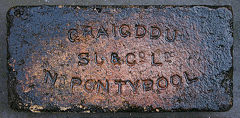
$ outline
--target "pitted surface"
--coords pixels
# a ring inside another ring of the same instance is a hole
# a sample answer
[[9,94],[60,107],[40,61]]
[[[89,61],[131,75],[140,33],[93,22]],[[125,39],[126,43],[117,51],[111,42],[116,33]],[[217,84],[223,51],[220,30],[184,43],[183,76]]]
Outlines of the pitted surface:
[[35,7],[15,7],[9,10],[8,15],[9,32],[8,37],[9,67],[10,71],[9,82],[10,101],[14,109],[30,110],[34,112],[41,111],[78,111],[95,112],[118,111],[190,111],[194,110],[209,111],[223,111],[229,109],[232,105],[232,58],[231,49],[233,44],[232,29],[231,25],[232,21],[232,12],[226,7],[182,6],[149,6],[143,7],[135,6],[113,7],[109,6],[95,7],[67,6],[37,6]]

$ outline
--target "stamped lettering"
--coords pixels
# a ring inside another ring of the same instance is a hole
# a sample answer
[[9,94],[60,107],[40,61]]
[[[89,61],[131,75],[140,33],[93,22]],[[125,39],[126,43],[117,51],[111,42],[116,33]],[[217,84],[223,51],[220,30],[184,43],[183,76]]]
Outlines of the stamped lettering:
[[[113,37],[117,37],[119,35],[123,39],[127,37],[131,37],[134,36],[134,38],[148,38],[149,40],[164,39],[169,42],[172,42],[180,38],[181,35],[180,34],[181,31],[175,28],[171,29],[167,28],[162,28],[162,30],[159,26],[153,25],[147,25],[147,26],[140,24],[135,24],[135,26],[131,28],[132,24],[122,24],[116,25],[118,24],[112,24],[111,28],[112,30],[111,32],[110,29],[106,29],[102,26],[97,27],[85,25],[82,26],[82,28],[76,29],[69,29],[68,34],[68,38],[70,42],[75,42],[80,40],[75,40],[77,36],[78,37],[85,37],[90,36],[88,37],[94,39],[96,35],[96,38],[100,38],[100,36],[106,36],[105,38]],[[93,28],[95,29],[99,29],[96,32],[96,34],[93,33]],[[76,32],[84,32],[81,34]],[[165,34],[163,38],[160,37],[163,36],[163,33]],[[148,32],[148,37],[146,37],[146,35]],[[119,27],[119,29],[115,28],[118,27]]]

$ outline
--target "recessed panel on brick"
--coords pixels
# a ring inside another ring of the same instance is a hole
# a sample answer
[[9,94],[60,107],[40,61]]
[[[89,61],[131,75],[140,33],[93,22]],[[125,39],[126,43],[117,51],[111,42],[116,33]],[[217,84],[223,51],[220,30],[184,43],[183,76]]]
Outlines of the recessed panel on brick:
[[48,111],[53,112],[60,111],[87,112],[151,112],[174,111],[225,111],[231,108],[233,103],[232,84],[232,70],[233,66],[232,59],[233,34],[232,23],[232,12],[230,6],[18,6],[10,9],[7,14],[8,24],[8,56],[9,78],[8,85],[9,99],[9,103],[12,108],[19,111],[24,111],[41,112]]

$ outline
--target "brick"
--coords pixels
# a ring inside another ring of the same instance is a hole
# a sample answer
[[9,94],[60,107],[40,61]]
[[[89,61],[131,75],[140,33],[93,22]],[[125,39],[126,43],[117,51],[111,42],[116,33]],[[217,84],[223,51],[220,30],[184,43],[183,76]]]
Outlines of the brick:
[[48,111],[52,112],[61,111],[87,112],[121,112],[119,111],[146,112],[177,111],[225,111],[230,109],[233,103],[232,84],[232,52],[233,40],[232,17],[231,7],[227,6],[17,6],[10,9],[7,14],[8,24],[8,56],[9,78],[8,84],[9,96],[9,105],[14,109],[18,111],[26,111],[39,112]]

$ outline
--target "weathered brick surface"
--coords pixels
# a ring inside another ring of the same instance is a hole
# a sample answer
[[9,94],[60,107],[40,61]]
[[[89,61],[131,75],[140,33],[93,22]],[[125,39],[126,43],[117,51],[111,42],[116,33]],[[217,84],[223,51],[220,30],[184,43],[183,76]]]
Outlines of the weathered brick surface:
[[96,7],[90,6],[86,7],[80,6],[36,6],[32,7],[15,7],[10,9],[7,15],[8,21],[8,32],[9,96],[9,103],[11,107],[17,110],[21,110],[37,112],[42,111],[62,111],[95,112],[134,111],[141,112],[178,111],[224,111],[229,109],[232,105],[232,47],[233,43],[232,28],[232,13],[230,8],[226,6],[213,7],[205,6],[100,6]]

